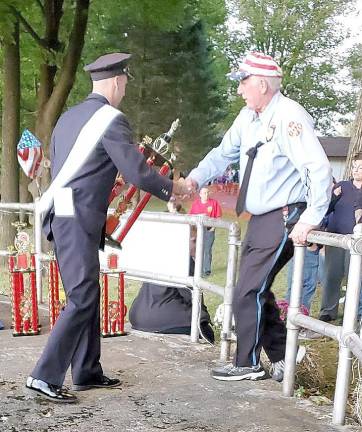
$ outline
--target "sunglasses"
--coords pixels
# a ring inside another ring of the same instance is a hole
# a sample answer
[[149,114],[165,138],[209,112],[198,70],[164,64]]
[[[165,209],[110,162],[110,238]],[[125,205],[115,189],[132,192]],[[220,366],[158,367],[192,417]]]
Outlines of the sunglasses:
[[129,66],[125,66],[127,67],[123,68],[122,72],[127,76],[128,80],[133,80],[134,78],[134,76],[130,73],[130,69]]

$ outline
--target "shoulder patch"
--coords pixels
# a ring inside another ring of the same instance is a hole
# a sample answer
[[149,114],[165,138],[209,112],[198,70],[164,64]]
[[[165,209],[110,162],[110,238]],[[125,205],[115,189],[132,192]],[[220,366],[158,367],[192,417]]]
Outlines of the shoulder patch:
[[288,124],[288,135],[291,137],[295,137],[300,135],[302,131],[302,127],[301,123],[300,123],[292,121]]

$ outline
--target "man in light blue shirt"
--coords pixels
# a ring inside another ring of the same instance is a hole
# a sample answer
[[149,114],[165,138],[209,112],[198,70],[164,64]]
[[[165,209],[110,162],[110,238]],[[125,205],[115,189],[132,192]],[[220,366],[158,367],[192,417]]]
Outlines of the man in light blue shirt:
[[216,379],[228,381],[248,379],[263,379],[266,374],[259,361],[262,346],[272,363],[272,377],[279,381],[283,380],[286,331],[285,326],[280,319],[274,296],[270,289],[275,276],[293,255],[293,243],[305,244],[308,233],[319,225],[327,210],[330,199],[332,180],[330,164],[315,134],[312,118],[298,103],[280,94],[282,71],[273,58],[262,53],[253,52],[246,56],[237,72],[229,74],[231,78],[239,80],[238,94],[245,100],[246,106],[241,111],[219,145],[208,153],[186,180],[190,188],[197,189],[224,172],[228,165],[240,161],[241,192],[236,209],[249,211],[251,217],[245,237],[238,280],[233,299],[233,310],[236,325],[237,347],[234,363],[213,369],[212,376]]

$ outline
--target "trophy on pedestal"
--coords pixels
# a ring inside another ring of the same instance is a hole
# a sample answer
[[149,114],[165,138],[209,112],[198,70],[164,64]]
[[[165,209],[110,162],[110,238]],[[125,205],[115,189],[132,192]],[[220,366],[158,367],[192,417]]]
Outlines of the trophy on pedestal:
[[38,311],[35,270],[35,257],[31,250],[31,246],[29,234],[21,229],[26,228],[26,224],[21,222],[15,222],[11,225],[16,226],[17,232],[14,242],[15,248],[11,248],[8,262],[8,266],[10,275],[11,289],[12,319],[13,336],[32,335],[40,334],[40,329],[38,319]]

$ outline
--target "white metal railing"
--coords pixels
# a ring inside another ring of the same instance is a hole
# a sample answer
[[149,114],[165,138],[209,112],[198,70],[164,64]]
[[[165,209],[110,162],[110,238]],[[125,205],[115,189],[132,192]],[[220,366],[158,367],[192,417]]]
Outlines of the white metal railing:
[[362,249],[362,224],[357,224],[354,229],[353,234],[344,235],[324,232],[313,231],[306,237],[309,242],[338,247],[348,250],[351,254],[350,261],[344,313],[342,326],[333,325],[302,314],[300,310],[303,285],[303,273],[305,246],[295,245],[293,278],[287,323],[287,338],[285,360],[285,368],[283,386],[283,395],[288,396],[293,396],[294,390],[297,348],[299,331],[301,327],[307,328],[334,339],[339,342],[339,353],[333,412],[333,424],[344,425],[352,360],[351,352],[362,362],[362,342],[360,338],[355,332],[360,293],[361,279]]
[[[124,268],[126,272],[125,277],[136,277],[163,282],[171,282],[185,285],[192,288],[192,305],[191,338],[191,342],[198,342],[199,336],[199,319],[200,311],[199,306],[201,302],[202,290],[207,290],[224,297],[224,315],[221,336],[221,345],[220,360],[225,361],[229,358],[230,354],[232,313],[232,297],[236,281],[238,253],[240,246],[240,228],[238,223],[213,218],[209,218],[203,215],[190,215],[174,214],[162,212],[158,213],[145,212],[140,214],[138,221],[147,221],[177,223],[192,225],[196,226],[197,232],[195,259],[195,268],[194,275],[186,278],[175,277],[171,275],[163,275],[150,273],[132,269]],[[205,280],[202,278],[203,252],[203,239],[204,227],[214,227],[228,230],[228,252],[225,288]]]
[[[176,277],[166,273],[162,275],[158,273],[145,272],[137,269],[121,269],[126,271],[125,278],[137,277],[142,279],[179,284],[192,288],[192,309],[191,332],[191,342],[199,342],[199,325],[202,290],[207,290],[224,297],[224,316],[221,337],[221,346],[220,359],[225,362],[230,355],[232,313],[231,302],[236,280],[238,254],[240,246],[240,228],[238,223],[219,219],[209,218],[203,215],[183,215],[179,214],[144,212],[136,220],[185,224],[196,226],[197,232],[194,276],[184,277]],[[225,288],[202,279],[204,227],[214,227],[228,230],[228,252]],[[48,260],[48,256],[42,253],[41,244],[41,230],[42,222],[40,213],[35,201],[35,204],[6,203],[0,203],[0,209],[13,211],[26,210],[34,212],[34,225],[33,230],[35,250],[36,278],[38,302],[43,303],[42,270],[42,263]],[[8,255],[8,251],[0,251],[0,255]]]

